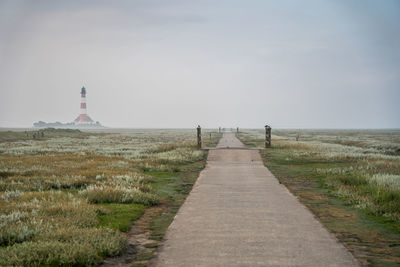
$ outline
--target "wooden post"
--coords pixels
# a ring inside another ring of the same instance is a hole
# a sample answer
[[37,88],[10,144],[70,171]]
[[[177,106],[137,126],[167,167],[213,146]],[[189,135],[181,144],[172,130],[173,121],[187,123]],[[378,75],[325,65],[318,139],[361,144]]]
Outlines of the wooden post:
[[197,145],[198,149],[201,149],[202,145],[201,136],[201,129],[200,125],[198,125],[197,130]]
[[266,148],[271,146],[271,127],[267,125],[265,127],[265,133],[266,137],[265,142],[265,146]]
[[218,132],[221,133],[221,128],[220,126]]
[[239,127],[237,127],[237,133],[239,133]]
[[210,141],[212,138],[212,133],[210,131]]

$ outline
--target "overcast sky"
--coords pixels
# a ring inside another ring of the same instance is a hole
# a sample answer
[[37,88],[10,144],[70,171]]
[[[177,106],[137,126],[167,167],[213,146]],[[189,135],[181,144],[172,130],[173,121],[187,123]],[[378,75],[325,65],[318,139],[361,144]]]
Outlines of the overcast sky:
[[31,126],[34,121],[71,122],[79,115],[80,89],[83,85],[87,88],[88,113],[94,120],[111,127],[193,127],[199,124],[205,127],[245,127],[260,128],[267,123],[276,128],[400,128],[400,1],[336,0],[294,1],[227,1],[149,0],[105,1],[39,1],[0,0],[0,127],[18,127]]

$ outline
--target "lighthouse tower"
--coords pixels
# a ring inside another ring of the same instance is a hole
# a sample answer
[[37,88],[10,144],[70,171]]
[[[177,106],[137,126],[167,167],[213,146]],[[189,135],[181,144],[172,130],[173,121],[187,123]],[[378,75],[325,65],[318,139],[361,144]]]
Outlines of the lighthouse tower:
[[82,87],[81,92],[81,99],[80,110],[80,114],[74,121],[75,125],[90,125],[94,124],[94,121],[87,115],[86,102],[86,91],[85,87]]

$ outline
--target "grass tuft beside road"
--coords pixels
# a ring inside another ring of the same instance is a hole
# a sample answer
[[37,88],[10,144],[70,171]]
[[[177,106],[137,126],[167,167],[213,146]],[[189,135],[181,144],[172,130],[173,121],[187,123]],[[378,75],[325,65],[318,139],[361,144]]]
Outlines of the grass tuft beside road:
[[111,203],[106,204],[100,204],[100,206],[106,208],[107,212],[99,214],[99,220],[98,227],[103,227],[118,230],[122,232],[126,232],[130,230],[133,221],[137,220],[145,212],[146,206],[139,204],[127,204]]

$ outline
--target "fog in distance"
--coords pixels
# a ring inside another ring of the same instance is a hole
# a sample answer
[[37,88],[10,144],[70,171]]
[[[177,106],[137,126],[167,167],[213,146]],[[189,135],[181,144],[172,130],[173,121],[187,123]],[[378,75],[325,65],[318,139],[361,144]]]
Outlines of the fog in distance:
[[83,85],[87,88],[88,113],[94,120],[111,127],[189,128],[201,125],[208,128],[221,126],[226,127],[261,128],[267,123],[276,128],[400,128],[400,2],[396,0],[378,1],[341,0],[245,1],[128,0],[124,1],[62,1],[42,0],[34,1],[2,0],[0,6],[0,127],[29,127],[37,120],[71,122],[79,115],[80,90]]

